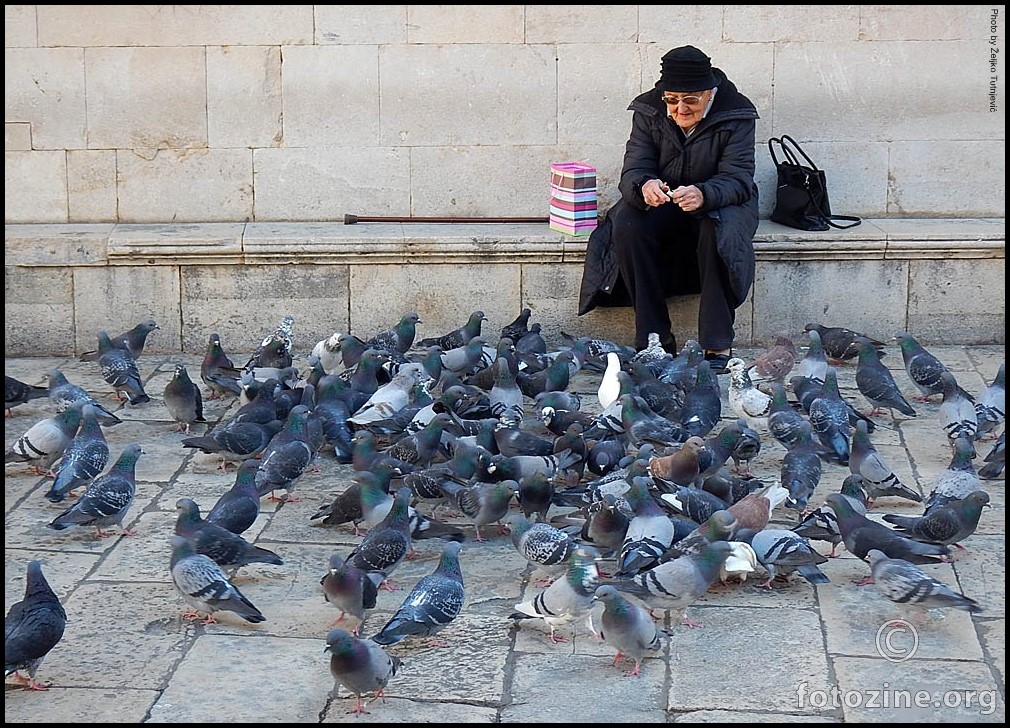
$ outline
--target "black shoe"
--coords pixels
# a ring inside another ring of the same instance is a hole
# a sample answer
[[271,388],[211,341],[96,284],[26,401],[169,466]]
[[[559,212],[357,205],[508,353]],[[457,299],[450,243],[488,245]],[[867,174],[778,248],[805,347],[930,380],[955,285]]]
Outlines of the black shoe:
[[661,344],[663,349],[674,356],[677,356],[679,352],[677,345],[676,338],[671,334],[670,338]]
[[733,356],[732,349],[729,354],[709,352],[705,352],[705,360],[709,362],[712,373],[719,375],[728,373],[727,365],[729,361]]

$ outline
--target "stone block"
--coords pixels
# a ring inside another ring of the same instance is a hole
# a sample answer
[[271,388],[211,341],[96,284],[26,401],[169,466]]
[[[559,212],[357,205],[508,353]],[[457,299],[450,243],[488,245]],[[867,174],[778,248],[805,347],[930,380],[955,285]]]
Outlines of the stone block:
[[[85,62],[83,48],[5,48],[5,121],[31,122],[32,150],[47,150],[84,149],[93,140],[86,115],[85,84]],[[45,197],[27,197],[34,204]],[[4,218],[10,222],[9,212]]]
[[226,46],[207,48],[207,89],[208,145],[212,148],[264,148],[280,146],[284,139],[282,123],[283,108],[281,78],[281,51],[277,46],[262,47]]
[[315,28],[315,42],[320,45],[332,44],[343,45],[359,44],[368,45],[380,45],[407,42],[407,6],[403,5],[321,5],[313,8]]
[[62,151],[5,151],[5,223],[64,223],[68,222],[66,177],[67,173],[67,153]]
[[110,150],[72,150],[67,152],[67,192],[70,218],[88,223],[99,223],[117,218],[116,153]]

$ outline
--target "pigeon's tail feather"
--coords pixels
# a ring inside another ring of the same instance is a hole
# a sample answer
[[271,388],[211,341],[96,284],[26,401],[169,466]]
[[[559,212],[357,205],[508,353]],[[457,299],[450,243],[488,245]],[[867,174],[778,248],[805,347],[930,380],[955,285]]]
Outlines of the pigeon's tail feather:
[[149,402],[151,401],[150,396],[145,393],[141,393],[136,395],[130,399],[130,405],[136,405]]
[[823,584],[830,583],[830,579],[827,574],[822,571],[818,566],[811,564],[797,567],[797,572],[811,584]]

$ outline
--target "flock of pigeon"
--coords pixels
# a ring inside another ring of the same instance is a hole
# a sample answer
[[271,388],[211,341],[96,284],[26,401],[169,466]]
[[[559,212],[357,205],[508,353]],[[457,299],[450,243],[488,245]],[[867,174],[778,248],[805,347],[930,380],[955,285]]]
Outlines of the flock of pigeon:
[[[242,538],[259,514],[261,498],[296,502],[299,479],[322,456],[352,466],[355,481],[310,518],[319,525],[351,527],[361,540],[348,555],[333,554],[320,580],[320,596],[340,611],[326,639],[333,679],[356,697],[354,712],[364,712],[364,696],[380,697],[401,663],[384,648],[406,639],[437,639],[465,606],[459,546],[470,537],[479,544],[492,527],[504,528],[517,552],[543,577],[533,598],[515,605],[511,620],[542,619],[553,642],[567,639],[559,628],[585,624],[639,675],[643,658],[660,649],[662,635],[652,610],[683,612],[712,586],[763,569],[767,589],[794,574],[814,585],[830,580],[821,567],[841,545],[868,564],[867,580],[895,603],[981,612],[983,606],[925,573],[919,566],[947,560],[975,530],[990,499],[983,485],[1003,474],[1005,363],[985,389],[973,395],[960,387],[951,371],[906,332],[896,336],[907,375],[925,400],[939,396],[938,424],[950,442],[950,465],[925,494],[901,481],[872,442],[876,415],[919,416],[881,360],[886,343],[844,328],[810,323],[803,357],[786,331],[752,360],[730,359],[722,386],[696,341],[688,341],[677,356],[665,352],[655,335],[641,352],[601,338],[569,337],[551,350],[527,307],[492,340],[482,333],[483,311],[442,336],[417,340],[418,314],[409,312],[387,330],[365,339],[342,331],[314,345],[305,372],[294,366],[291,315],[268,335],[243,367],[228,358],[218,334],[211,334],[197,380],[179,363],[161,395],[186,448],[216,455],[223,469],[235,464],[235,483],[204,516],[192,498],[179,498],[168,569],[189,616],[210,623],[224,610],[254,624],[267,619],[227,574],[249,563],[283,564],[279,555]],[[22,463],[54,479],[45,497],[56,504],[83,489],[72,505],[48,524],[50,528],[94,527],[100,536],[121,525],[134,500],[141,443],[129,443],[113,462],[102,430],[121,420],[55,368],[43,388],[6,377],[6,411],[35,398],[47,398],[56,412],[28,428],[6,451],[5,463]],[[28,565],[24,599],[11,607],[5,620],[5,671],[33,690],[46,688],[36,677],[42,661],[61,639],[67,617],[36,560]],[[81,357],[99,364],[103,377],[121,401],[137,407],[151,401],[136,363],[156,323],[150,319],[114,338],[99,331],[97,350]],[[388,622],[368,637],[360,634],[368,611],[419,538],[445,541],[438,566],[415,584]],[[237,398],[241,404],[230,418],[198,435],[205,398]],[[785,450],[778,479],[756,479],[749,464],[773,440]],[[849,468],[849,477],[817,508],[810,503],[826,462]],[[857,389],[873,409],[866,415],[840,395],[835,367],[854,362]],[[922,503],[922,514],[866,517],[877,498],[890,496]],[[590,402],[569,387],[578,371],[597,372],[600,386]],[[796,511],[792,529],[770,523],[779,508]],[[811,546],[812,540],[831,544],[828,556]],[[976,445],[987,438],[995,441],[984,457]],[[450,523],[438,519],[439,510],[454,512]]]

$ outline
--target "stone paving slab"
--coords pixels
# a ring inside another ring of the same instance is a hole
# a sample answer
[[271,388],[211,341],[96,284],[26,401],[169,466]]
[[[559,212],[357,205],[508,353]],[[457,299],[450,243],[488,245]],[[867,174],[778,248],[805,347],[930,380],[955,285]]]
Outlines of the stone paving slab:
[[[125,522],[137,535],[100,538],[86,528],[55,532],[44,526],[73,501],[52,505],[42,497],[51,481],[16,463],[5,467],[5,608],[23,596],[26,561],[37,558],[68,612],[67,632],[38,674],[53,685],[47,692],[26,692],[9,681],[5,685],[5,721],[11,722],[208,722],[551,722],[555,723],[1001,721],[1005,718],[1005,480],[987,482],[993,504],[952,564],[929,565],[926,570],[982,603],[982,614],[931,611],[918,629],[915,655],[894,663],[877,649],[877,631],[889,620],[916,616],[883,598],[873,586],[855,586],[869,567],[843,550],[822,567],[832,582],[815,587],[796,576],[764,590],[762,569],[741,583],[718,584],[687,610],[704,628],[690,630],[673,615],[658,609],[666,635],[659,655],[644,660],[639,678],[625,676],[631,661],[613,664],[614,650],[596,639],[583,622],[558,629],[569,641],[553,645],[542,621],[508,619],[516,604],[537,594],[539,576],[515,551],[508,536],[489,526],[479,544],[466,517],[438,513],[468,535],[460,556],[467,596],[463,612],[442,634],[448,648],[407,640],[387,649],[404,661],[382,699],[368,704],[365,716],[348,714],[354,698],[330,677],[324,639],[338,612],[323,599],[319,583],[331,553],[347,554],[359,541],[350,525],[328,528],[310,517],[352,483],[353,469],[324,453],[296,484],[293,500],[279,505],[263,498],[260,517],[245,537],[283,557],[284,565],[254,564],[235,570],[234,581],[268,618],[254,626],[227,612],[209,626],[180,618],[185,607],[170,582],[168,542],[178,497],[194,498],[204,513],[234,481],[234,469],[222,473],[218,457],[185,449],[162,400],[162,391],[178,361],[198,373],[200,357],[179,354],[142,357],[141,368],[152,403],[116,410],[125,421],[105,431],[113,457],[129,442],[140,441],[145,451],[137,467],[138,497]],[[927,493],[950,460],[935,401],[916,404],[917,418],[879,416],[872,439],[906,483]],[[416,581],[435,568],[442,542],[416,541],[417,557],[402,563],[390,577],[400,591],[383,591],[363,624],[366,635],[382,627]],[[111,394],[95,365],[67,357],[7,359],[5,373],[38,384],[47,368],[56,367],[97,397]],[[990,381],[1004,356],[1004,347],[930,347],[972,392]],[[4,423],[7,446],[36,421],[53,414],[44,398],[16,407]],[[890,688],[941,696],[925,706],[871,708],[870,692]],[[777,479],[784,449],[766,436],[752,468],[765,481]],[[849,469],[826,463],[811,505],[837,489]],[[918,514],[922,506],[900,498],[882,498],[870,514],[875,519],[888,512]],[[838,368],[842,395],[865,411],[851,363]],[[571,383],[592,412],[599,374],[581,372]],[[234,413],[234,402],[207,401],[205,430]],[[914,393],[895,348],[884,359],[910,398]],[[779,508],[772,523],[787,528],[796,523],[796,511]],[[722,426],[735,418],[724,397]],[[966,706],[966,690],[975,690],[974,706]]]

